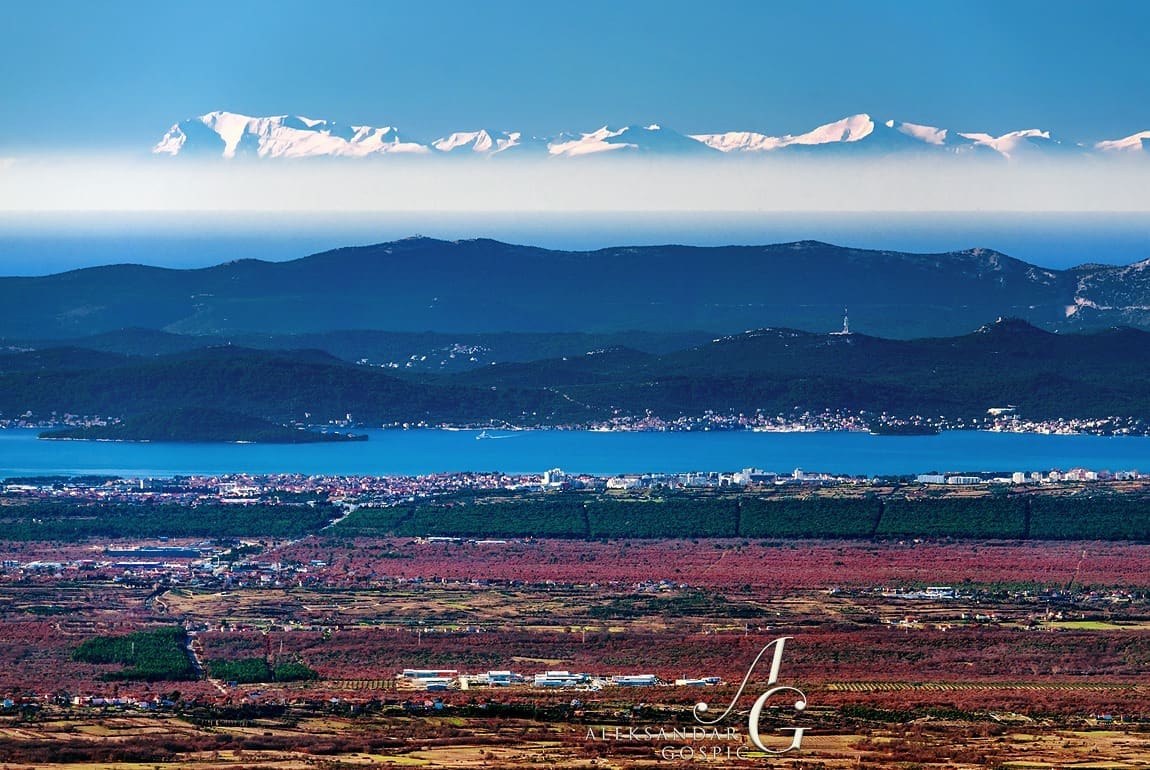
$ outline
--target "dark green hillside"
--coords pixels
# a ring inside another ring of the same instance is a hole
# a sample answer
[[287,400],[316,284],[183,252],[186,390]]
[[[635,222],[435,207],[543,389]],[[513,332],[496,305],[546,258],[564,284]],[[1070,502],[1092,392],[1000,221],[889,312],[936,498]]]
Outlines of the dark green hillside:
[[127,360],[124,356],[81,347],[66,346],[36,350],[0,352],[0,374],[23,372],[62,371],[76,371],[107,368],[124,364]]
[[46,431],[40,434],[41,439],[66,439],[171,442],[238,442],[295,444],[308,443],[326,443],[365,440],[367,436],[330,432],[320,432],[288,427],[238,413],[202,408],[178,408],[130,417],[122,422],[101,426],[79,427]]
[[583,424],[613,416],[693,417],[707,412],[789,414],[796,409],[817,412],[824,410],[983,419],[988,407],[1013,404],[1026,419],[1115,417],[1146,420],[1150,413],[1150,333],[1125,328],[1080,334],[1054,334],[1008,319],[959,337],[892,341],[863,335],[814,334],[789,330],[764,330],[722,338],[688,350],[656,355],[622,347],[535,362],[494,365],[452,374],[410,373],[352,364],[319,350],[265,351],[226,346],[148,357],[131,357],[74,349],[44,350],[0,355],[0,415],[70,413],[135,419],[184,409],[219,410],[278,423],[321,424],[351,416],[358,424],[435,423],[475,424],[504,421],[519,425]]
[[796,407],[817,411],[825,409],[974,418],[984,416],[988,407],[1013,403],[1028,418],[1129,416],[1150,418],[1150,333],[1126,328],[1079,334],[1051,334],[1014,319],[1006,319],[959,337],[893,341],[864,335],[815,334],[787,329],[767,329],[723,338],[691,349],[658,356],[616,355],[490,367],[460,375],[452,381],[476,386],[553,388],[580,403],[638,414],[649,408],[664,418],[705,411],[787,413]]
[[[139,327],[129,327],[63,340],[41,339],[15,341],[16,345],[40,349],[68,345],[92,350],[131,356],[145,356],[164,355],[229,344],[231,340],[221,337],[206,335],[193,336],[175,334],[158,330]],[[303,347],[317,347],[306,345],[279,345],[279,350]]]
[[[68,340],[8,340],[12,350],[39,351],[46,355],[60,355],[51,350],[66,347],[132,356],[161,356],[229,345],[261,350],[322,350],[346,362],[365,361],[371,365],[404,371],[450,373],[486,367],[493,363],[518,362],[579,357],[589,352],[628,347],[651,354],[663,354],[699,345],[712,339],[714,334],[691,331],[684,332],[540,333],[498,333],[472,334],[425,332],[394,332],[367,330],[343,330],[294,334],[275,334],[248,332],[213,335],[179,334],[144,328],[126,328]],[[0,353],[0,366],[14,352]],[[24,367],[39,368],[24,356]],[[94,361],[100,360],[89,352]]]
[[128,359],[120,366],[76,371],[72,369],[0,374],[0,414],[21,414],[27,409],[38,415],[65,413],[129,417],[189,408],[220,410],[283,423],[302,421],[318,424],[344,419],[348,413],[363,424],[414,422],[478,422],[496,419],[535,422],[588,418],[589,410],[545,389],[478,388],[446,384],[430,385],[399,380],[376,369],[348,364],[319,351],[268,352],[225,347],[146,359]]

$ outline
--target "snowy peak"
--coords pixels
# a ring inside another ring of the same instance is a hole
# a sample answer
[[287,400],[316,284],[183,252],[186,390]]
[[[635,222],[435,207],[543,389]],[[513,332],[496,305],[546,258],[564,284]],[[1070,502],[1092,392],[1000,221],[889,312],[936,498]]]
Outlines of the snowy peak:
[[708,154],[714,152],[714,148],[693,138],[653,123],[646,126],[627,126],[617,129],[605,126],[595,131],[583,134],[576,138],[564,136],[550,143],[548,149],[551,156],[573,157],[612,153]]
[[1084,149],[1078,145],[1064,143],[1052,138],[1050,132],[1037,129],[1028,129],[1009,133],[996,137],[983,133],[964,133],[959,135],[972,142],[974,146],[989,148],[1009,159],[1030,155],[1049,153],[1061,154],[1080,151]]
[[864,113],[847,117],[829,124],[824,125],[804,134],[794,137],[784,137],[790,140],[787,144],[802,145],[818,145],[839,142],[857,142],[872,134],[875,128],[875,123],[868,114]]
[[984,133],[960,133],[939,127],[890,119],[878,122],[866,113],[846,117],[803,134],[774,137],[762,134],[732,132],[724,134],[693,135],[696,139],[724,152],[803,152],[807,154],[824,152],[849,153],[856,155],[886,155],[905,152],[962,155],[997,156],[1008,160],[1019,156],[1084,150],[1077,145],[1065,144],[1052,138],[1049,132],[1031,129],[995,136]]
[[521,132],[502,132],[483,130],[452,133],[446,137],[435,140],[430,144],[435,150],[445,153],[455,152],[488,155],[536,147],[540,144],[540,140],[533,138],[525,139]]
[[857,114],[816,128],[809,132],[797,135],[772,136],[750,132],[730,132],[719,134],[697,134],[689,137],[712,148],[725,152],[770,152],[798,145],[809,146],[825,145],[849,142],[858,142],[871,134],[876,126],[873,120],[868,114]]
[[216,111],[173,125],[152,151],[157,154],[177,155],[190,151],[197,154],[215,151],[224,158],[251,156],[262,158],[292,158],[322,156],[355,157],[388,153],[428,153],[428,146],[402,138],[395,127],[345,126],[329,121],[297,116],[252,117],[237,113]]
[[748,132],[730,132],[722,134],[697,134],[693,138],[723,152],[752,153],[771,153],[781,151],[785,154],[800,152],[807,154],[832,151],[836,153],[849,152],[853,154],[883,154],[911,149],[918,150],[932,150],[945,147],[949,149],[947,129],[893,120],[878,122],[869,114],[861,113],[826,124],[802,134],[777,136]]
[[390,155],[477,157],[533,155],[539,157],[564,158],[642,155],[701,157],[780,156],[881,158],[894,155],[963,156],[1016,160],[1043,157],[1065,157],[1076,154],[1143,155],[1150,153],[1150,131],[1143,131],[1121,139],[1100,141],[1089,147],[1057,140],[1046,130],[1028,129],[998,135],[976,132],[960,132],[924,124],[891,119],[879,120],[864,112],[848,116],[803,133],[775,135],[750,131],[733,131],[685,135],[656,123],[615,128],[605,125],[591,132],[562,133],[551,137],[533,137],[518,131],[471,130],[451,133],[428,143],[416,141],[393,126],[350,125],[311,117],[286,115],[259,117],[218,110],[174,124],[151,150],[157,155],[238,158],[362,157]]
[[1150,154],[1150,131],[1143,131],[1121,139],[1102,141],[1095,144],[1095,149],[1108,153],[1123,153]]
[[563,135],[556,141],[549,144],[549,153],[554,156],[564,155],[569,156],[587,155],[629,149],[627,141],[618,138],[626,132],[627,128],[612,130],[607,125],[601,128],[592,132],[581,134],[578,138],[568,139]]
[[690,135],[692,139],[703,143],[712,148],[726,153],[739,152],[764,152],[776,150],[783,146],[783,138],[752,132],[727,132],[719,134],[702,134]]
[[888,120],[883,124],[887,129],[891,129],[906,136],[930,145],[941,146],[945,145],[948,133],[947,129],[942,129],[930,126],[892,120]]

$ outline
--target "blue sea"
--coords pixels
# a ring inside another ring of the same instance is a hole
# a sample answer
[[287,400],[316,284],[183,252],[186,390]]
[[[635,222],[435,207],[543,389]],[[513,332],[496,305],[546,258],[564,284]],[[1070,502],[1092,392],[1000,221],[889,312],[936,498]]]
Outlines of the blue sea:
[[1075,467],[1110,471],[1150,469],[1150,437],[1112,437],[955,431],[933,436],[878,436],[857,432],[609,432],[545,430],[489,433],[490,438],[478,440],[478,430],[368,430],[368,442],[297,445],[128,443],[37,440],[36,429],[0,429],[0,476],[107,474],[142,477],[248,472],[254,474],[413,475],[460,471],[540,472],[557,467],[571,473],[610,474],[652,472],[729,471],[752,467],[785,474],[795,470],[869,476],[937,472],[995,472],[1064,470]]

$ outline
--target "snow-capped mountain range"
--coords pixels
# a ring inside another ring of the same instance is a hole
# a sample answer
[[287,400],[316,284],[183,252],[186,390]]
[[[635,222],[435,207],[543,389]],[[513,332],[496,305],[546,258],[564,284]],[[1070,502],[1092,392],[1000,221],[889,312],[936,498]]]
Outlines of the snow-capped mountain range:
[[1027,129],[999,135],[957,132],[949,129],[892,120],[879,121],[867,114],[853,115],[797,135],[775,136],[748,131],[686,135],[655,124],[645,126],[603,127],[591,132],[532,138],[520,132],[481,130],[457,132],[431,141],[418,140],[393,126],[378,127],[349,125],[299,116],[252,117],[236,113],[216,111],[174,124],[152,150],[157,155],[236,158],[364,157],[389,155],[578,157],[620,153],[700,157],[839,154],[863,157],[896,154],[958,155],[1015,160],[1033,156],[1150,154],[1150,131],[1088,145],[1060,141],[1045,130]]

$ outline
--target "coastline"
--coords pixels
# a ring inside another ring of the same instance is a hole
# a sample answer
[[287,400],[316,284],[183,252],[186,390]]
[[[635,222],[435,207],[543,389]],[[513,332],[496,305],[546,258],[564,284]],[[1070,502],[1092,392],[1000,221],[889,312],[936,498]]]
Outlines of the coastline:
[[[1120,437],[1150,437],[1150,424],[1139,430],[1102,430],[1062,425],[1052,426],[1047,423],[1032,423],[1009,426],[981,426],[932,427],[920,430],[900,430],[897,424],[890,431],[867,426],[836,426],[795,424],[782,426],[699,426],[674,424],[650,426],[583,424],[494,426],[486,424],[452,424],[392,423],[381,425],[351,424],[339,427],[344,430],[421,431],[440,431],[454,433],[501,431],[509,433],[578,432],[611,434],[640,433],[753,433],[776,434],[857,433],[883,437],[936,436],[948,433],[992,433],[1026,435]],[[218,441],[168,441],[144,438],[88,438],[73,436],[53,436],[41,435],[40,440],[121,443],[189,443],[274,444],[309,443],[342,443],[367,440],[359,436],[338,440],[325,439],[312,442],[289,442],[230,439]],[[63,423],[28,423],[15,425],[0,424],[0,432],[14,430],[52,431],[73,426]],[[310,431],[328,427],[316,425],[305,428]],[[502,436],[488,436],[482,438],[506,438]]]

